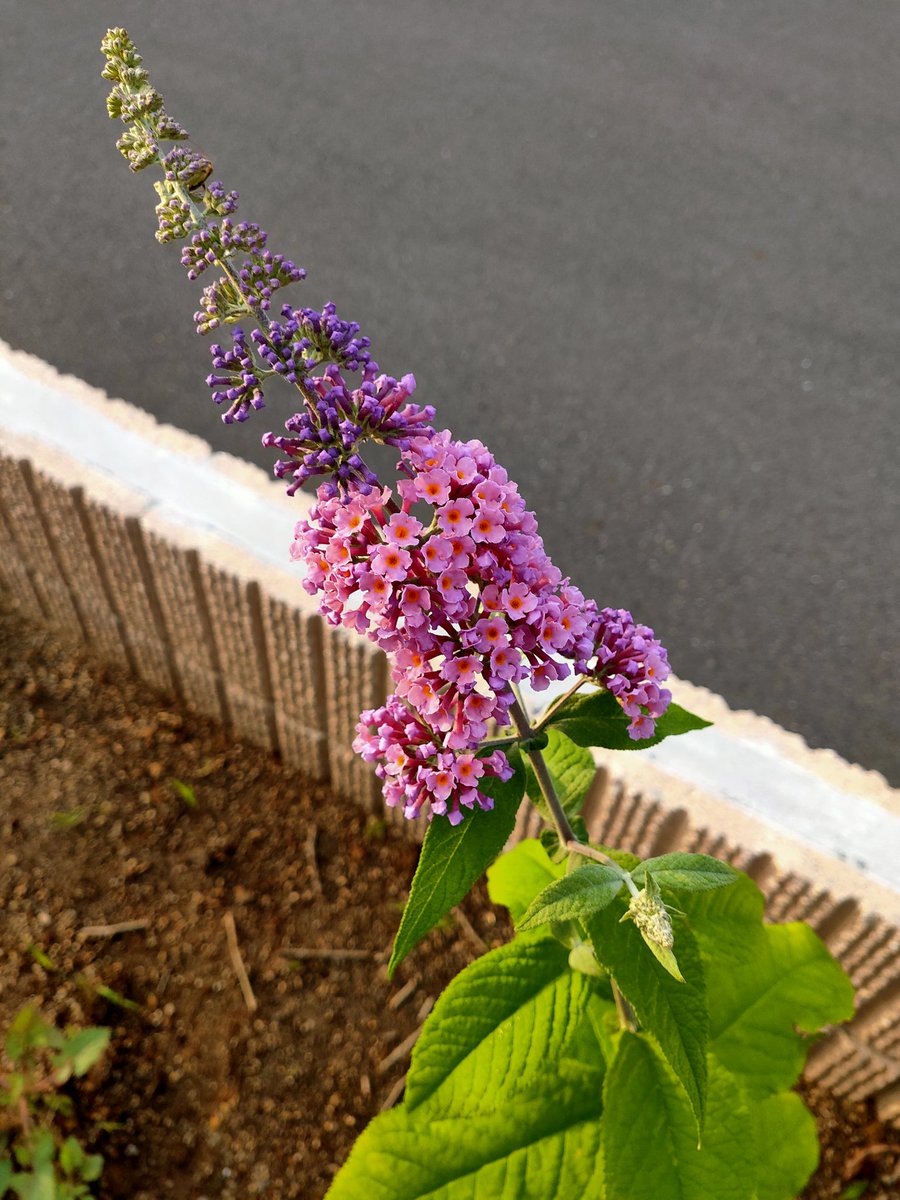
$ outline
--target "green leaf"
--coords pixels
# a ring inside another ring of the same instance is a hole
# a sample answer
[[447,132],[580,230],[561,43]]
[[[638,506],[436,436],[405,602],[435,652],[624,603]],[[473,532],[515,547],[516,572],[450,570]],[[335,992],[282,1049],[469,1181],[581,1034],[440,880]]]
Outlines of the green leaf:
[[656,721],[654,737],[633,741],[627,731],[630,720],[625,714],[612,694],[603,690],[594,693],[574,695],[549,718],[548,727],[559,729],[579,746],[626,750],[642,749],[656,744],[668,737],[708,727],[711,723],[671,702],[663,716]]
[[709,1002],[711,1051],[738,1077],[753,1099],[788,1089],[801,1071],[810,1042],[802,1033],[812,1034],[823,1026],[849,1019],[853,1013],[853,989],[847,977],[816,934],[805,924],[769,925],[763,924],[764,898],[754,883],[743,874],[732,887],[703,893],[683,893],[678,902],[688,915],[703,956]]
[[327,1195],[332,1200],[482,1200],[551,1200],[598,1195],[602,1063],[593,1068],[579,1060],[585,1048],[585,1018],[591,983],[567,969],[565,950],[549,938],[528,935],[476,961],[451,983],[426,1023],[410,1067],[405,1104],[378,1117],[365,1129]]
[[634,882],[641,885],[647,872],[651,872],[659,887],[677,890],[700,891],[716,889],[734,883],[738,877],[738,872],[727,863],[706,855],[689,853],[672,853],[643,861],[633,872]]
[[595,1037],[607,1066],[612,1062],[618,1051],[619,1042],[623,1033],[615,1003],[595,993],[589,999],[588,1012]]
[[104,1161],[102,1155],[98,1154],[86,1155],[81,1171],[81,1177],[86,1182],[93,1182],[99,1179],[103,1172],[104,1166]]
[[63,1143],[59,1151],[59,1165],[69,1175],[75,1174],[82,1167],[85,1157],[84,1151],[77,1139],[70,1135]]
[[524,839],[498,858],[487,870],[488,894],[492,903],[504,906],[508,909],[513,920],[517,921],[522,917],[534,898],[545,886],[565,873],[565,863],[553,863],[538,839]]
[[[739,873],[736,882],[730,887],[702,893],[682,893],[678,899],[678,907],[686,912],[701,950],[701,954],[708,974],[714,966],[728,971],[751,960],[756,938],[763,922],[765,899],[757,885],[745,874]],[[714,1004],[714,996],[710,992],[710,1002]]]
[[25,1093],[26,1075],[20,1072],[11,1072],[5,1079],[5,1086],[0,1091],[0,1105],[7,1106],[16,1105]]
[[587,942],[573,944],[568,955],[568,963],[572,970],[593,978],[608,980],[608,972],[598,962],[595,953],[591,944]]
[[571,873],[549,884],[534,900],[517,926],[521,929],[528,929],[554,921],[585,920],[595,915],[609,904],[625,885],[622,874],[614,868],[597,863],[586,862]]
[[652,955],[632,921],[620,922],[628,907],[622,901],[617,900],[586,924],[599,962],[608,969],[633,1009],[643,1029],[653,1034],[687,1094],[699,1129],[704,1119],[707,1072],[706,1054],[708,1035],[706,989],[700,955],[696,941],[686,923],[676,917],[673,923],[675,939],[674,948],[684,981],[679,983]]
[[425,1124],[421,1110],[411,1113],[401,1106],[374,1119],[362,1134],[326,1196],[327,1200],[488,1200],[559,1200],[599,1195],[599,1091],[551,1077],[544,1088],[525,1093],[472,1121],[469,1117],[435,1115]]
[[810,927],[800,923],[760,927],[748,937],[750,954],[742,964],[725,969],[715,962],[708,969],[711,1050],[726,1067],[739,1077],[753,1099],[790,1088],[801,1072],[811,1042],[805,1036],[827,1025],[850,1019],[853,1014],[853,987],[842,969]]
[[816,1123],[798,1095],[785,1091],[769,1097],[753,1106],[752,1110],[760,1152],[757,1157],[756,1186],[756,1200],[791,1200],[801,1192],[816,1169],[819,1159],[819,1147]]
[[734,1079],[720,1066],[711,1060],[709,1072],[709,1113],[699,1148],[692,1110],[670,1069],[649,1038],[625,1032],[605,1079],[602,1143],[605,1195],[614,1200],[752,1200],[757,1156],[752,1121]]
[[31,1050],[46,1048],[58,1048],[63,1044],[64,1038],[61,1032],[44,1020],[38,1009],[32,1005],[27,1005],[15,1015],[8,1029],[5,1040],[5,1048],[11,1060],[16,1063]]
[[640,864],[641,860],[637,855],[598,843],[591,843],[594,849],[599,850],[625,870],[631,872]]
[[[406,1085],[405,1106],[412,1111],[430,1097],[461,1063],[512,1017],[516,1019],[524,1060],[510,1064],[520,1081],[526,1081],[529,1070],[534,1071],[542,1060],[560,1055],[563,1046],[552,1041],[566,1036],[576,1016],[586,1010],[589,988],[583,979],[572,976],[568,969],[566,948],[551,938],[531,936],[518,938],[478,959],[457,976],[440,997],[415,1046]],[[523,1023],[530,1021],[535,1025],[527,1040],[522,1033]]]
[[524,791],[524,774],[518,754],[508,755],[515,774],[505,783],[495,778],[479,781],[479,790],[494,798],[494,808],[487,812],[477,809],[467,814],[456,827],[443,817],[437,817],[430,824],[424,839],[418,865],[394,944],[388,970],[389,979],[406,955],[465,895],[504,846],[515,825],[516,813]]
[[648,936],[645,932],[641,930],[641,935],[647,948],[670,976],[680,983],[684,983],[685,979],[681,972],[676,958],[671,948],[660,944]]
[[27,1162],[31,1174],[14,1176],[12,1183],[21,1200],[56,1200],[57,1192],[53,1161],[55,1156],[55,1143],[52,1135],[46,1130],[39,1130],[34,1132],[28,1145]]
[[[558,796],[567,814],[571,817],[578,813],[588,790],[597,772],[597,767],[589,750],[573,741],[560,730],[551,728],[548,732],[548,743],[542,754]],[[532,767],[526,756],[525,762],[526,778],[525,788],[529,799],[544,813],[545,803]]]
[[111,1032],[108,1028],[89,1027],[70,1036],[54,1059],[54,1066],[61,1082],[73,1075],[80,1076],[86,1073],[99,1059],[109,1043]]
[[8,1187],[12,1175],[13,1167],[10,1161],[5,1159],[0,1159],[0,1197],[3,1197]]

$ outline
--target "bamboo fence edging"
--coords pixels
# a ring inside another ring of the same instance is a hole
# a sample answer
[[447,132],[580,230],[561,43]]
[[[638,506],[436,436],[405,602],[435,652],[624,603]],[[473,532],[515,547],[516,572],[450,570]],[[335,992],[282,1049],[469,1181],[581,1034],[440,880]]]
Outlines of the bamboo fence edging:
[[[278,753],[284,761],[375,812],[384,812],[375,775],[350,749],[358,712],[381,703],[388,692],[386,660],[370,643],[324,623],[291,569],[286,552],[294,523],[310,505],[307,498],[290,499],[262,471],[214,451],[198,438],[158,424],[153,418],[0,343],[0,588],[29,615],[227,727],[235,735]],[[716,723],[715,730],[679,737],[677,751],[596,754],[597,772],[584,811],[592,838],[647,856],[678,849],[714,853],[753,875],[766,895],[770,920],[809,920],[850,974],[858,990],[856,1019],[815,1044],[806,1073],[848,1100],[874,1097],[883,1118],[900,1121],[900,893],[888,866],[900,862],[900,794],[877,775],[818,750],[755,714],[732,712],[720,697],[676,680],[675,697]],[[526,803],[513,838],[533,834],[538,818]],[[422,829],[388,809],[385,818],[419,839]],[[729,767],[743,779],[743,792],[729,781]],[[843,859],[842,838],[854,849]]]

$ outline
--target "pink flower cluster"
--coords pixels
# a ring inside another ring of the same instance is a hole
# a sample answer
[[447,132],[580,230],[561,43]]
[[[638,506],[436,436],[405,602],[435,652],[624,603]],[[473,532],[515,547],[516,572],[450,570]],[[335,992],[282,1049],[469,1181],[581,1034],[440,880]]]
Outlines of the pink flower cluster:
[[652,737],[655,730],[655,720],[663,715],[671,699],[671,693],[658,685],[668,678],[670,671],[666,650],[655,637],[652,629],[634,621],[630,612],[623,609],[604,608],[597,615],[594,631],[596,662],[592,670],[592,678],[615,696],[626,715],[631,718],[628,730],[630,738],[637,740]]
[[596,607],[563,577],[545,553],[534,514],[527,510],[516,485],[481,442],[456,443],[447,432],[412,439],[401,457],[402,477],[394,494],[388,489],[320,499],[307,520],[298,523],[291,555],[305,564],[305,590],[319,597],[321,611],[329,621],[368,635],[391,655],[395,694],[384,708],[362,715],[355,747],[365,758],[380,760],[389,804],[403,803],[406,815],[417,816],[424,806],[457,822],[464,807],[490,802],[476,787],[481,774],[501,775],[502,754],[476,760],[471,753],[486,735],[489,720],[505,723],[511,698],[509,684],[526,679],[538,690],[576,670],[585,671],[593,652]]
[[493,800],[477,787],[481,779],[495,777],[505,780],[512,776],[512,769],[501,750],[480,758],[469,750],[460,752],[442,748],[440,739],[435,730],[395,693],[382,708],[362,712],[353,748],[365,761],[376,762],[376,775],[384,781],[384,795],[388,806],[402,805],[405,817],[418,817],[427,803],[429,815],[442,814],[454,825],[461,821],[466,809],[471,810],[476,806],[489,811],[493,806]]

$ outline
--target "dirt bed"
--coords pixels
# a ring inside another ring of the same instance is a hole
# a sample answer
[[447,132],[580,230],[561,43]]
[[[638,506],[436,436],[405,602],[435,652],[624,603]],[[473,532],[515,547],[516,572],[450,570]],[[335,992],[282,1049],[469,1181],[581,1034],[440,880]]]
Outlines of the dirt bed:
[[[58,642],[5,605],[0,596],[0,1026],[29,1000],[62,1023],[111,1025],[111,1052],[75,1092],[77,1132],[107,1159],[100,1196],[113,1200],[321,1197],[365,1122],[400,1095],[409,1041],[439,991],[469,960],[509,936],[505,916],[478,891],[466,900],[463,913],[434,932],[388,983],[384,963],[416,861],[416,845],[259,750],[230,740],[219,728]],[[895,1198],[900,1139],[863,1105],[843,1107],[827,1094],[808,1093],[824,1136],[823,1166],[803,1200],[837,1197],[850,1181],[867,1179],[866,1200]],[[253,994],[244,995],[229,940],[230,917]],[[294,959],[284,952],[297,947],[332,953],[333,957]],[[143,927],[119,935],[91,928],[138,921]]]

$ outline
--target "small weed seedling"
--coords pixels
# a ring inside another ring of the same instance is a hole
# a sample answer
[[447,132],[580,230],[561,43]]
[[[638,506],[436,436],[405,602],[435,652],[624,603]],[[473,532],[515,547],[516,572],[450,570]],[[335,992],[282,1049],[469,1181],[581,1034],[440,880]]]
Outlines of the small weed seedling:
[[54,1128],[55,1119],[72,1114],[72,1099],[60,1090],[71,1078],[85,1075],[104,1053],[110,1037],[109,1029],[92,1027],[65,1033],[45,1020],[37,1008],[28,1005],[15,1015],[4,1041],[5,1057],[0,1066],[0,1106],[8,1111],[0,1116],[0,1199],[11,1194],[24,1200],[76,1200],[93,1195],[90,1185],[101,1177],[103,1166],[102,1155],[88,1154],[73,1135],[61,1141]]

